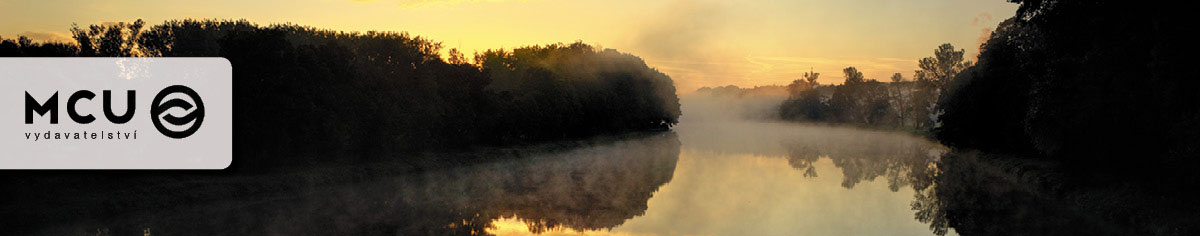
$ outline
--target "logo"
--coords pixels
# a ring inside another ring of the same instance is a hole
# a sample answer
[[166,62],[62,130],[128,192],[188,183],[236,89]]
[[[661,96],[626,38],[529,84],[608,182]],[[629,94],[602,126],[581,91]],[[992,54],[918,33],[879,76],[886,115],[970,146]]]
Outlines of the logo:
[[233,145],[233,92],[232,67],[228,60],[221,58],[0,58],[0,148],[0,170],[7,169],[224,169],[232,163]]
[[[173,85],[162,90],[156,95],[151,104],[151,119],[156,129],[161,133],[171,138],[180,139],[190,136],[196,132],[200,127],[203,121],[205,112],[204,105],[199,95],[189,87],[181,85]],[[194,105],[185,100],[179,98],[175,98],[162,102],[166,97],[174,94],[180,94],[185,96],[194,101]],[[181,117],[166,113],[173,108],[180,108],[189,113]],[[190,126],[178,131],[173,130],[163,125],[164,120],[168,123],[175,126],[184,126],[190,124]]]
[[[159,132],[168,137],[176,139],[186,138],[198,131],[204,119],[205,111],[203,102],[198,93],[189,87],[182,85],[172,85],[161,90],[154,98],[150,110],[152,123]],[[26,90],[24,100],[25,106],[24,119],[26,124],[34,124],[34,116],[49,116],[49,124],[59,124],[59,118],[58,92],[53,93],[45,102],[40,102]],[[103,110],[106,118],[113,124],[124,124],[130,121],[136,110],[136,90],[128,90],[126,110],[123,115],[118,115],[114,112],[112,95],[110,90],[103,90]],[[78,105],[83,100],[91,100],[97,96],[94,92],[86,90],[79,90],[71,95],[67,100],[67,113],[71,120],[79,124],[90,124],[96,120],[95,116],[81,112]],[[177,116],[171,113],[173,107],[188,113],[182,116]],[[163,120],[171,126],[164,125]],[[170,96],[172,98],[163,102]]]

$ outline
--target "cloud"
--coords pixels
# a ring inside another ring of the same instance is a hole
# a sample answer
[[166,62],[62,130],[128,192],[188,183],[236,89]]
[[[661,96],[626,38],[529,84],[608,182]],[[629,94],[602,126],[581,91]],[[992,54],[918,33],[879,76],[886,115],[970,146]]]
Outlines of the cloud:
[[722,21],[724,13],[721,7],[713,3],[681,0],[671,3],[657,15],[653,21],[648,22],[637,31],[633,44],[648,56],[658,58],[694,58],[699,53],[713,53],[712,41],[728,26]]
[[658,6],[634,27],[626,45],[630,45],[630,51],[643,58],[651,65],[670,75],[675,80],[678,91],[690,91],[703,86],[715,86],[731,84],[750,84],[755,78],[747,74],[762,67],[740,59],[744,54],[739,45],[729,44],[728,34],[735,23],[728,22],[732,17],[726,2],[703,0],[675,0]]
[[[994,29],[996,23],[993,20],[992,15],[986,12],[982,12],[972,19],[970,26],[982,27],[980,29],[980,34],[977,38],[975,45],[981,45],[989,39]],[[979,53],[977,49],[971,57],[978,57]]]
[[990,25],[992,21],[992,17],[990,13],[984,12],[982,12],[972,19],[972,21],[971,25],[974,26],[985,26]]
[[987,27],[988,28],[984,28],[980,29],[980,34],[978,38],[977,39],[976,45],[981,45],[985,42],[991,37],[991,33],[993,32],[993,28]]

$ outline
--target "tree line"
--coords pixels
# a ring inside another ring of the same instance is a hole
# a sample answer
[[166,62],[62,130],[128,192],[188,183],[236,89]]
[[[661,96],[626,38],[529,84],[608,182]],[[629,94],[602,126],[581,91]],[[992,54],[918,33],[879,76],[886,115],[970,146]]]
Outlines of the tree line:
[[[921,59],[911,82],[896,73],[888,83],[866,78],[854,67],[844,69],[845,82],[839,85],[824,85],[816,83],[817,73],[808,73],[788,85],[790,96],[778,109],[782,119],[849,124],[888,128],[899,127],[930,135],[949,146],[1037,159],[1061,161],[1067,170],[1098,184],[1129,178],[1152,182],[1170,179],[1164,186],[1200,183],[1200,177],[1191,170],[1200,164],[1200,80],[1195,78],[1200,68],[1195,66],[1200,44],[1186,42],[1187,14],[1157,7],[1153,4],[1126,4],[1092,1],[1016,1],[1020,5],[1016,15],[1002,22],[981,46],[977,64],[963,59],[963,51],[946,44],[936,48],[933,56]],[[1129,176],[1104,174],[1130,171],[1143,174]]]
[[288,24],[260,26],[244,20],[170,20],[155,26],[139,21],[71,28],[74,42],[35,43],[26,38],[0,39],[0,56],[161,57],[226,57],[233,65],[235,166],[266,163],[296,163],[381,157],[391,153],[543,141],[629,131],[664,130],[676,123],[680,112],[673,82],[668,76],[647,66],[641,58],[611,49],[601,49],[582,43],[541,45],[475,53],[473,62],[455,48],[443,60],[440,43],[398,32],[342,32]]
[[[946,87],[939,102],[941,126],[935,129],[936,137],[948,145],[1062,161],[1078,172],[1095,173],[1085,179],[1101,183],[1110,181],[1117,176],[1154,182],[1156,186],[1186,186],[1200,182],[1200,176],[1193,171],[1200,163],[1200,83],[1196,56],[1200,49],[1185,29],[1192,28],[1190,13],[1170,4],[1144,3],[1134,4],[1110,1],[1094,1],[1022,0],[1016,15],[1000,24],[981,48],[977,64],[957,74]],[[1133,175],[1100,174],[1117,172],[1138,173]]]
[[848,124],[880,128],[903,129],[923,133],[937,125],[936,114],[936,105],[939,91],[956,74],[973,63],[963,59],[964,50],[955,50],[954,45],[944,44],[934,50],[934,56],[919,60],[920,70],[915,71],[912,79],[907,79],[900,73],[893,74],[888,82],[883,82],[867,78],[855,67],[843,68],[844,82],[839,85],[822,85],[817,80],[821,73],[810,72],[804,73],[802,78],[795,80],[787,85],[788,97],[779,107],[779,114],[782,119],[791,120]]

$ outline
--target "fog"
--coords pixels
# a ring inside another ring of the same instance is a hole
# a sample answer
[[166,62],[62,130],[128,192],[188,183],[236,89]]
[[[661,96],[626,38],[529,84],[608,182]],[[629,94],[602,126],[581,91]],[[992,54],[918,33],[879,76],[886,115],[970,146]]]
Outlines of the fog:
[[915,197],[928,191],[932,165],[947,149],[935,142],[906,134],[821,125],[782,122],[772,119],[774,107],[783,97],[758,94],[735,96],[694,93],[681,97],[681,104],[684,115],[674,130],[679,136],[682,149],[673,179],[651,198],[645,216],[637,217],[612,230],[613,234],[654,235],[928,235],[937,232],[955,233],[943,226],[935,227],[915,219],[919,211],[914,209]]
[[[547,145],[493,151],[521,157],[468,166],[421,172],[340,185],[318,186],[262,196],[237,197],[211,203],[130,212],[119,217],[88,216],[84,219],[51,225],[33,235],[73,235],[83,232],[103,231],[116,235],[140,234],[144,229],[153,234],[174,235],[343,235],[347,234],[458,235],[484,231],[497,218],[519,216],[537,231],[553,228],[566,228],[582,230],[611,228],[645,212],[647,200],[664,184],[671,180],[679,154],[679,144],[675,134],[667,133],[628,135],[588,141],[592,145],[567,149],[555,148],[571,144]],[[308,179],[335,178],[337,171],[325,172],[317,170],[308,174]],[[85,204],[74,208],[90,208]],[[377,168],[389,168],[380,163]]]
[[[931,165],[946,149],[928,140],[904,134],[774,121],[770,114],[782,96],[751,94],[730,96],[696,93],[682,98],[683,120],[670,131],[597,137],[583,140],[470,151],[493,160],[386,176],[331,183],[321,179],[339,179],[349,171],[386,171],[392,164],[375,164],[372,168],[307,170],[302,176],[311,186],[296,188],[270,181],[295,181],[277,177],[257,177],[262,188],[280,188],[272,193],[250,196],[229,196],[213,202],[121,212],[117,218],[99,215],[90,202],[71,203],[70,208],[81,209],[80,213],[50,225],[34,226],[34,234],[57,235],[101,231],[113,234],[135,234],[147,229],[150,233],[180,235],[241,234],[268,235],[386,234],[467,234],[474,231],[501,234],[506,232],[665,235],[693,234],[700,235],[789,235],[806,234],[833,235],[930,234],[929,224],[914,219],[913,198],[927,190]],[[464,155],[431,153],[420,158],[438,160],[440,155]],[[173,201],[168,197],[160,197],[155,201]]]
[[680,123],[725,122],[766,121],[778,120],[779,105],[788,98],[786,92],[782,86],[767,86],[743,89],[732,85],[730,86],[712,88],[706,87],[691,93],[680,95],[680,104],[683,114],[680,118]]

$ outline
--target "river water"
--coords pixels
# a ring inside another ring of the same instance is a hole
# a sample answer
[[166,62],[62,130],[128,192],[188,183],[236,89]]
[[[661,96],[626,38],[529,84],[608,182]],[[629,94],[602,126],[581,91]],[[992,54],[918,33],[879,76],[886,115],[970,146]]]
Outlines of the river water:
[[33,235],[333,235],[765,235],[1059,235],[1188,235],[1195,220],[1193,202],[1143,193],[1137,188],[1076,188],[1053,168],[1055,164],[961,150],[953,151],[933,141],[908,134],[823,125],[765,121],[760,114],[775,106],[771,102],[705,103],[693,101],[685,104],[685,117],[671,131],[611,136],[555,144],[496,150],[465,155],[506,157],[410,171],[387,164],[353,164],[351,168],[326,166],[258,175],[201,174],[150,178],[138,171],[127,177],[147,186],[175,186],[171,188],[147,187],[147,191],[91,189],[64,199],[23,199],[18,210],[29,213]]
[[940,145],[917,137],[901,134],[853,129],[795,124],[728,121],[685,123],[675,129],[682,144],[679,158],[671,181],[663,185],[648,202],[646,213],[633,218],[611,230],[619,233],[665,235],[931,235],[929,224],[918,221],[912,206],[916,192],[912,186],[923,188],[928,185],[929,167],[947,150]]
[[904,134],[800,124],[741,121],[683,122],[671,131],[631,136],[583,147],[533,154],[524,157],[340,185],[314,187],[297,194],[227,200],[199,205],[121,215],[119,220],[75,223],[53,229],[136,228],[155,234],[285,235],[364,234],[472,234],[521,235],[531,233],[609,235],[931,235],[930,224],[916,220],[915,199],[929,184],[929,168],[947,150],[934,142]]

